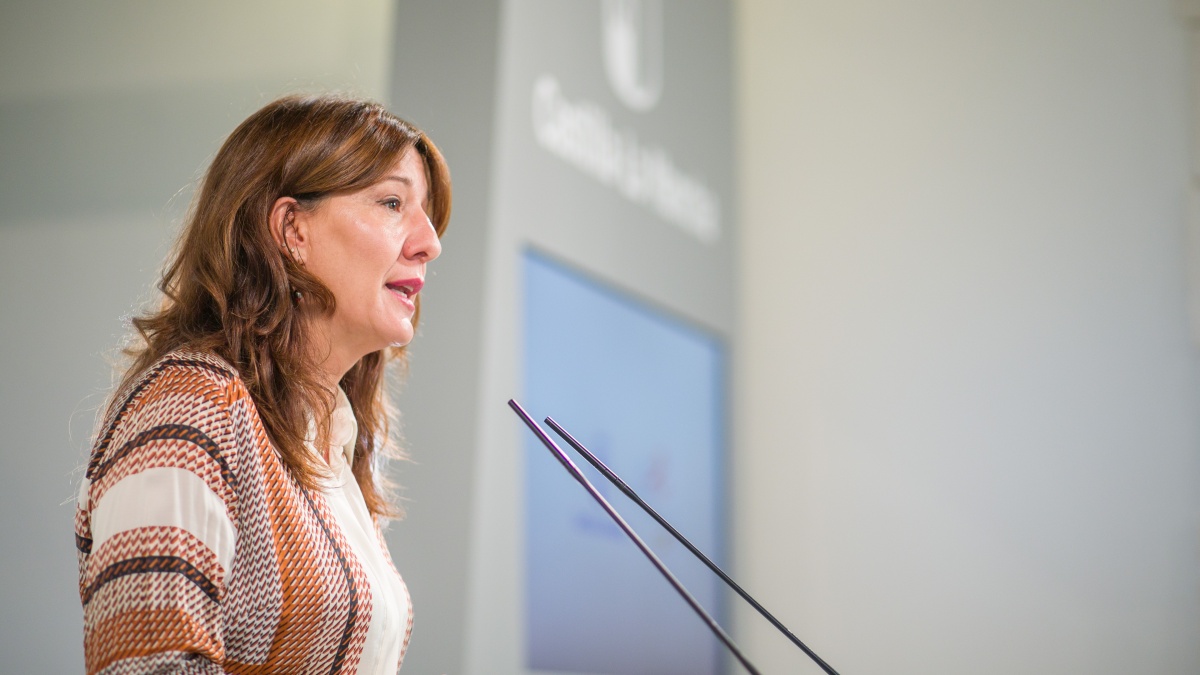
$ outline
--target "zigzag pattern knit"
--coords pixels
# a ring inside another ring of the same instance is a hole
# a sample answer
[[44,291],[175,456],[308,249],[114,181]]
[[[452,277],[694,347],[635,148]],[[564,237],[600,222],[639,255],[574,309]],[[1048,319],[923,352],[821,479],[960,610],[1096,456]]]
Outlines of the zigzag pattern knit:
[[87,672],[109,675],[152,672],[221,673],[355,673],[373,610],[369,582],[321,493],[303,489],[290,476],[270,442],[250,396],[237,372],[214,355],[180,350],[166,356],[116,398],[92,452],[76,516]]

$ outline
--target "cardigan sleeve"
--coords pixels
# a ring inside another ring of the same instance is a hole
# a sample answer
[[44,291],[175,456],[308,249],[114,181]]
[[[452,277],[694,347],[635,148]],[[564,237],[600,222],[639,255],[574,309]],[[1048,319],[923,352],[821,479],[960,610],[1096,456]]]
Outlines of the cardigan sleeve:
[[228,382],[212,364],[162,361],[113,407],[92,452],[78,503],[76,530],[80,567],[80,592],[83,605],[85,661],[87,674],[179,673],[222,673],[225,651],[221,625],[226,575],[232,562],[237,537],[236,446],[229,419]]

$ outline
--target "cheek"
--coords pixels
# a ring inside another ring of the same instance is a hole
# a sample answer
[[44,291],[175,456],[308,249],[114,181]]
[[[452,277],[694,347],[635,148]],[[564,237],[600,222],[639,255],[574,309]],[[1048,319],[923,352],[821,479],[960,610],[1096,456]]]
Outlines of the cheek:
[[339,306],[343,305],[357,294],[357,290],[361,288],[361,275],[352,263],[353,258],[349,256],[338,256],[330,255],[328,251],[324,256],[319,257],[308,265],[308,271],[315,275],[334,295]]
[[335,292],[339,289],[350,291],[361,292],[366,288],[380,285],[379,281],[386,272],[385,260],[386,255],[383,251],[383,242],[364,235],[357,236],[352,232],[348,232],[337,238],[326,241],[327,246],[322,250],[322,255],[318,256],[318,266],[309,269],[320,277]]

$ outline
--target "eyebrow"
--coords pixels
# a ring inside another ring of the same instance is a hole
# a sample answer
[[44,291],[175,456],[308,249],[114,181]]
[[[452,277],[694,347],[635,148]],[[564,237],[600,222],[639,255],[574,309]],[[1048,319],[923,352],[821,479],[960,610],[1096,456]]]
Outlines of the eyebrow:
[[404,176],[394,175],[389,175],[385,177],[379,182],[392,181],[400,182],[410,187],[413,185],[413,180],[409,178]]
[[[411,188],[414,186],[413,180],[407,177],[393,174],[384,177],[380,182],[392,181],[399,182]],[[430,203],[428,195],[422,204],[422,208],[427,211]]]

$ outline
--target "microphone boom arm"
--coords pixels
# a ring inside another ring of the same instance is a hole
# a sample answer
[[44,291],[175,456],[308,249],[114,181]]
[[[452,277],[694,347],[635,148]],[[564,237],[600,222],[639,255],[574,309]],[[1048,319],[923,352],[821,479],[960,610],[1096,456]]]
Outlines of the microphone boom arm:
[[515,400],[509,399],[509,405],[572,476],[600,505],[619,527],[633,542],[701,618],[719,640],[724,643],[743,666],[753,675],[762,674],[751,664],[732,639],[708,613],[632,528],[606,500],[580,470],[563,451],[537,424]]
[[625,495],[640,507],[747,602],[807,655],[829,675],[840,675],[796,636],[780,621],[769,612],[738,584],[649,505],[613,471],[569,433],[548,416],[544,421],[575,450]]

